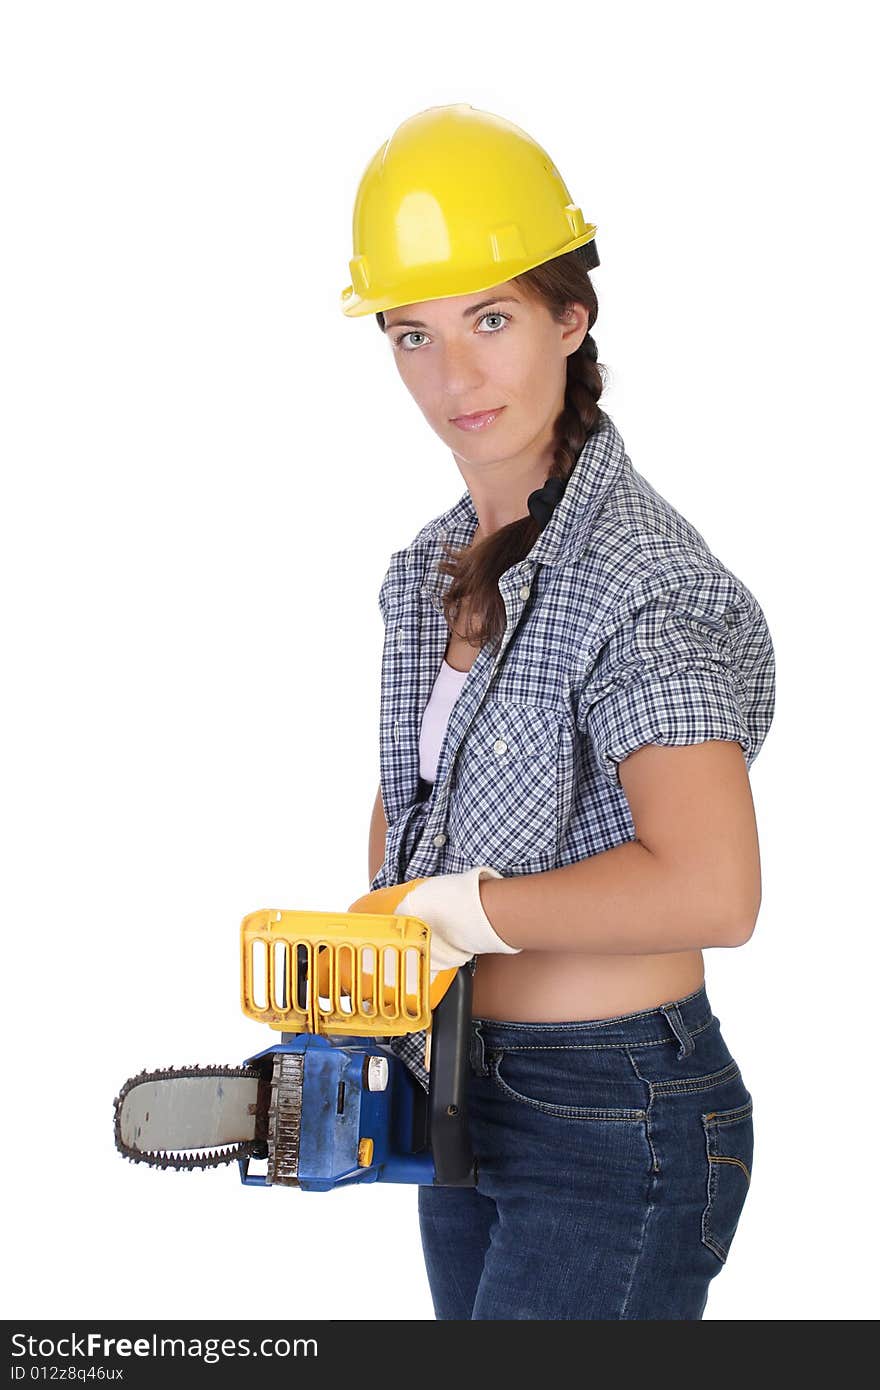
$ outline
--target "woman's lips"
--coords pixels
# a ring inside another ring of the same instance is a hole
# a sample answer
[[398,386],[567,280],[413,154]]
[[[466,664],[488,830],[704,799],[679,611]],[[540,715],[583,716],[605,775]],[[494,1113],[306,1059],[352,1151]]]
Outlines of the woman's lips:
[[497,417],[505,407],[504,406],[492,410],[454,418],[451,422],[457,425],[460,429],[472,431],[488,427]]

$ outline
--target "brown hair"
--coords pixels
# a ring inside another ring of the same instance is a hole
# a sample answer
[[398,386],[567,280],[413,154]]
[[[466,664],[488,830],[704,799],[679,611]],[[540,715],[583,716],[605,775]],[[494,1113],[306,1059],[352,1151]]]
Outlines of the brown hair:
[[[598,403],[606,381],[591,334],[598,312],[598,302],[585,262],[589,262],[588,248],[576,248],[572,252],[556,257],[512,278],[526,293],[543,300],[555,321],[563,323],[570,303],[579,302],[589,310],[589,328],[579,348],[567,356],[567,375],[564,405],[555,423],[553,459],[548,476],[567,481],[588,437],[599,424]],[[437,562],[437,572],[454,576],[443,597],[444,614],[452,629],[462,607],[466,603],[469,617],[466,640],[476,646],[499,641],[506,627],[506,613],[498,582],[503,573],[528,555],[543,528],[530,513],[498,529],[469,549],[455,550],[443,540],[444,557]],[[375,314],[383,333],[386,327],[383,312]]]

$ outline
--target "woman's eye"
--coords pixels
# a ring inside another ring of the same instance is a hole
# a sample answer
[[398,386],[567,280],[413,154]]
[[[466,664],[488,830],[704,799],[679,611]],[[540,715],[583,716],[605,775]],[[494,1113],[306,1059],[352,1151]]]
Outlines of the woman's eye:
[[[500,311],[489,311],[481,316],[477,323],[482,324],[483,320],[490,319],[501,320],[501,326],[490,330],[490,334],[496,334],[504,330],[505,323],[511,316]],[[395,337],[395,345],[399,346],[403,344],[404,339],[413,337],[422,338],[426,336],[418,330],[409,330]],[[411,346],[407,347],[404,351],[415,351],[419,344],[415,347]]]

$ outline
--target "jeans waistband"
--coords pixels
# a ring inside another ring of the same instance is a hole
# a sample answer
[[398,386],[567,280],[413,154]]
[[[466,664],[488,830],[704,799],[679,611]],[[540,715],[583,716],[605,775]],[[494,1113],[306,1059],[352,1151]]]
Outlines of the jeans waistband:
[[677,1040],[679,1059],[694,1052],[693,1034],[702,1030],[713,1017],[705,986],[699,989],[688,995],[652,1008],[601,1019],[552,1022],[523,1022],[473,1017],[471,1025],[474,1044],[508,1050],[546,1045],[596,1046],[631,1045]]

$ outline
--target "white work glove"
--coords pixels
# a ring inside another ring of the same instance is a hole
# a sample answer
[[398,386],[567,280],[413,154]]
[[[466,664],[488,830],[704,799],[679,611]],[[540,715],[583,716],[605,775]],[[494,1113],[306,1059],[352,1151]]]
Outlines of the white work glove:
[[394,908],[395,914],[416,916],[425,921],[431,930],[430,955],[431,981],[438,971],[460,966],[477,953],[518,953],[522,950],[505,943],[493,929],[483,909],[478,884],[486,878],[503,878],[502,874],[487,866],[480,866],[463,873],[439,875],[428,878],[407,893]]

